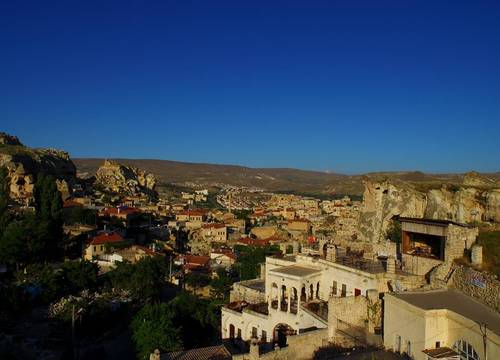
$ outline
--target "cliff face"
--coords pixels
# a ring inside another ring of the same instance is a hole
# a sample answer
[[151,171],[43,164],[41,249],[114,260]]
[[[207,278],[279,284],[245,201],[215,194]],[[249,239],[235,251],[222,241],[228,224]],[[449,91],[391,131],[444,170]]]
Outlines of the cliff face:
[[137,195],[141,194],[152,195],[156,195],[155,188],[157,181],[156,177],[152,174],[133,167],[123,165],[113,161],[105,160],[103,165],[96,171],[96,184],[108,191],[116,193],[125,193],[131,195]]
[[28,204],[32,201],[34,185],[37,174],[41,173],[54,176],[57,180],[57,185],[63,196],[63,198],[67,198],[70,194],[70,183],[73,182],[76,176],[76,168],[70,159],[68,153],[62,151],[51,149],[33,149],[25,146],[15,137],[4,133],[0,133],[0,167],[6,167],[7,169],[10,182],[10,195],[13,200],[22,204]]
[[458,185],[443,184],[441,188],[424,191],[420,191],[411,183],[391,180],[381,181],[373,181],[367,178],[364,181],[365,190],[363,203],[358,224],[359,235],[362,240],[378,243],[384,240],[385,231],[392,217],[396,215],[407,217],[441,219],[450,220],[461,223],[469,223],[477,221],[500,223],[500,188],[494,180],[482,179],[476,174],[466,174],[463,183]]
[[401,181],[394,181],[374,182],[366,178],[363,181],[365,188],[363,196],[364,198],[362,206],[358,225],[360,238],[364,241],[377,242],[381,242],[384,238],[385,231],[389,223],[393,216],[398,215],[409,217],[423,217],[426,209],[427,201],[426,196],[415,189],[410,185]]

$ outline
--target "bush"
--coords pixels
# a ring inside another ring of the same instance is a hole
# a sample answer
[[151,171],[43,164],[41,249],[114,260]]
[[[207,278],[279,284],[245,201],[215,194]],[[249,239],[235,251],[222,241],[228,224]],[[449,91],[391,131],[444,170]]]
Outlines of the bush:
[[147,304],[135,315],[131,324],[132,336],[137,352],[139,359],[148,359],[150,354],[157,348],[161,352],[169,352],[179,350],[182,346],[179,335],[179,331],[172,321],[170,310],[167,304]]

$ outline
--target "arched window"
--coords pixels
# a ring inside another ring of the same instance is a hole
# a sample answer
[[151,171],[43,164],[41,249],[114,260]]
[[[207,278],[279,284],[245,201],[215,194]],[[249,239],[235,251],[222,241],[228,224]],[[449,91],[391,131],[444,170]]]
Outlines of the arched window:
[[473,346],[467,342],[463,340],[457,340],[453,346],[453,349],[459,353],[460,355],[461,360],[480,360],[480,358]]

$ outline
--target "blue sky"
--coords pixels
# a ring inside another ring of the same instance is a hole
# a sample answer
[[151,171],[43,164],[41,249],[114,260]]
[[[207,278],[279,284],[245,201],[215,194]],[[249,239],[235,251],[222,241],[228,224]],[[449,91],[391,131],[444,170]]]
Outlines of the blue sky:
[[419,170],[433,172],[500,171],[500,6],[498,2],[382,1],[141,1],[4,1],[0,3],[0,129],[17,135],[29,146],[63,148],[74,157],[111,157],[154,158],[186,161],[241,164],[256,167],[291,167],[352,173],[382,170]]

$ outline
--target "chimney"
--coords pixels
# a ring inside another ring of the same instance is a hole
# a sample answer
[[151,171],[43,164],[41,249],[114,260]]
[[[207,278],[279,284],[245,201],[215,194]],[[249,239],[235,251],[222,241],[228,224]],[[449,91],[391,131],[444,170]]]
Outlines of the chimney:
[[336,248],[334,244],[327,244],[326,256],[326,260],[332,262],[336,262]]
[[394,274],[396,271],[396,267],[394,255],[393,257],[392,255],[387,258],[387,263],[386,272],[389,273]]
[[471,251],[471,261],[473,265],[482,265],[483,259],[483,250],[482,246],[475,244],[477,245],[473,245]]

